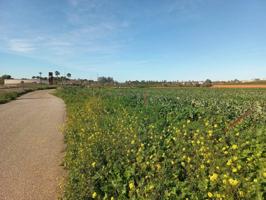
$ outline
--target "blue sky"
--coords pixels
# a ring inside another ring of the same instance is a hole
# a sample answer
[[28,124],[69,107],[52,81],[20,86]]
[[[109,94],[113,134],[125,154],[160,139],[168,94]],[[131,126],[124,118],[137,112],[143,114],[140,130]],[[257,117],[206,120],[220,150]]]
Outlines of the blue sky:
[[64,74],[71,72],[74,78],[82,78],[95,79],[99,76],[111,76],[120,81],[129,80],[204,80],[208,78],[215,80],[266,78],[266,0],[260,0],[110,0],[0,0],[0,74],[10,74],[15,77],[29,77],[37,75],[39,71],[46,73],[57,70]]

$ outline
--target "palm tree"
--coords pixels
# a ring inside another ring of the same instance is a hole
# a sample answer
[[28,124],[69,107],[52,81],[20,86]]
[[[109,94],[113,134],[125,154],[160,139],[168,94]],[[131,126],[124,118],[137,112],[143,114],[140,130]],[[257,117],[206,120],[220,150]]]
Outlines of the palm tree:
[[59,71],[55,71],[55,75],[57,76],[57,79],[60,74],[60,72]]
[[40,81],[41,84],[41,77],[42,79],[41,75],[42,77],[42,72],[39,72],[40,77],[39,75]]
[[67,76],[70,80],[71,76],[71,73],[67,73]]
[[60,74],[60,72],[59,71],[55,71],[55,74],[57,78],[56,81],[57,85],[58,83],[58,77]]

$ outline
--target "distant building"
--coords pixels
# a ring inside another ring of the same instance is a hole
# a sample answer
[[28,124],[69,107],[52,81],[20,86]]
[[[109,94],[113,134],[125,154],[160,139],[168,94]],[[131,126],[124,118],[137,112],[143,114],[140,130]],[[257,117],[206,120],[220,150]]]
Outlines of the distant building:
[[4,81],[4,85],[13,85],[28,84],[40,84],[40,83],[44,84],[48,84],[48,81],[47,80],[33,79],[5,79]]

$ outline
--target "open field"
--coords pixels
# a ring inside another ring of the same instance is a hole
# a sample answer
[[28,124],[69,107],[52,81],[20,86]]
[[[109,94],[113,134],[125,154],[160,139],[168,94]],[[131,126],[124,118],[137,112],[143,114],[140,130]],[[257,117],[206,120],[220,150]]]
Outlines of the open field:
[[22,87],[23,86],[8,86],[10,87],[5,86],[1,86],[0,89],[0,104],[8,102],[15,99],[19,96],[24,94],[30,92],[37,90],[48,89],[55,88],[55,86],[44,85],[34,84],[26,84]]
[[67,147],[64,165],[68,170],[68,178],[65,186],[64,199],[150,199],[154,200],[167,199],[222,199],[226,200],[247,199],[265,199],[266,170],[265,169],[266,93],[266,89],[208,89],[204,88],[178,89],[102,89],[66,88],[58,90],[57,95],[63,98],[67,104],[68,118],[65,136]]
[[266,88],[266,84],[235,84],[231,85],[227,84],[229,85],[223,84],[225,85],[219,84],[221,85],[214,85],[211,87],[216,88]]

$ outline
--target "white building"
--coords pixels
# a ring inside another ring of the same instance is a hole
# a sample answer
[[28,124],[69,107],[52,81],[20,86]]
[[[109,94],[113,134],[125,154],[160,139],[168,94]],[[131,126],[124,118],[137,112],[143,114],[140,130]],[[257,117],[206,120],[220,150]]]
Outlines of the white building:
[[40,82],[40,79],[5,79],[4,81],[4,85],[13,85],[28,84],[39,84],[41,83],[48,84],[48,81],[46,80],[41,80]]

